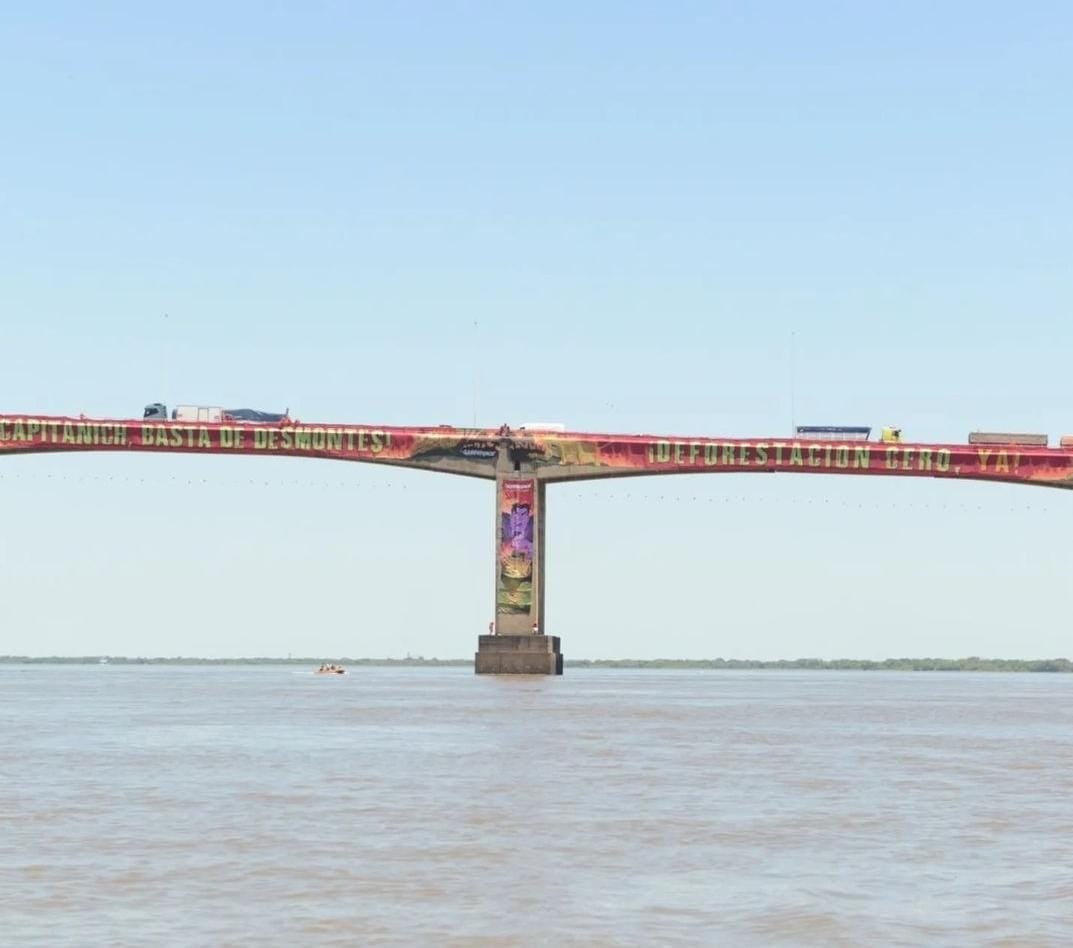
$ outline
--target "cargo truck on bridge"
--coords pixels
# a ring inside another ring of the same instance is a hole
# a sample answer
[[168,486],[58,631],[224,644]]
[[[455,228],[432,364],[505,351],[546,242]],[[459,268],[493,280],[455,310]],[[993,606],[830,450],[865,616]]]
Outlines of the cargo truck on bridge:
[[[819,440],[855,441],[868,441],[871,436],[871,426],[795,426],[795,437]],[[902,441],[901,427],[883,426],[880,432],[880,441],[887,443],[897,443]]]
[[[232,409],[210,406],[179,405],[171,411],[171,420],[179,421],[209,423],[282,423],[290,420],[288,408],[281,414],[244,408]],[[167,406],[162,403],[152,403],[145,406],[143,420],[168,420]]]
[[968,444],[1003,445],[1022,445],[1044,447],[1048,446],[1048,435],[1044,434],[1000,432],[977,432],[969,433]]

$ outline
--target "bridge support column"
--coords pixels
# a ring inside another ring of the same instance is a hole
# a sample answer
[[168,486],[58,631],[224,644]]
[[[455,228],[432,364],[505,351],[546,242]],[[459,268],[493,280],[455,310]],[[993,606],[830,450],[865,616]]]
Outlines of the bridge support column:
[[561,675],[563,668],[559,637],[545,635],[544,627],[545,577],[545,507],[546,485],[532,473],[499,471],[496,480],[495,635],[480,635],[475,660],[475,673]]

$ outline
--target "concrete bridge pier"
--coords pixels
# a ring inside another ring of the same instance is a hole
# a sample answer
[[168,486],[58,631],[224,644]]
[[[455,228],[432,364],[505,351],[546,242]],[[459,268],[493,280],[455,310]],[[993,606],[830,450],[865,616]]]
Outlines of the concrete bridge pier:
[[526,674],[561,675],[564,669],[559,637],[546,635],[544,627],[545,579],[545,535],[546,485],[532,471],[524,472],[504,464],[497,470],[496,481],[495,634],[481,635],[475,657],[475,673],[480,674]]

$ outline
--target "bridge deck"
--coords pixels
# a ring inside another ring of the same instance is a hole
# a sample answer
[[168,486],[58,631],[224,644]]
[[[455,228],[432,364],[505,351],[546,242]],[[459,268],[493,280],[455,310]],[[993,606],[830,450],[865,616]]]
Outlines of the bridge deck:
[[1073,448],[988,445],[819,441],[796,438],[728,438],[564,432],[531,432],[506,428],[484,429],[291,423],[279,424],[245,423],[218,424],[0,414],[0,455],[93,451],[286,456],[387,464],[490,479],[521,465],[546,482],[643,475],[767,472],[957,478],[1073,488]]

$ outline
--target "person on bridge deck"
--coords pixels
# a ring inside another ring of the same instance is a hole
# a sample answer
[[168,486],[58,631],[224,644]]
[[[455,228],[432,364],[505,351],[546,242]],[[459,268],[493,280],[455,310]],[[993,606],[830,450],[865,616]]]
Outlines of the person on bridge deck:
[[539,626],[537,622],[534,622],[532,626],[532,633],[535,634],[539,634]]
[[488,635],[495,635],[495,624],[494,620],[489,622],[488,629]]

